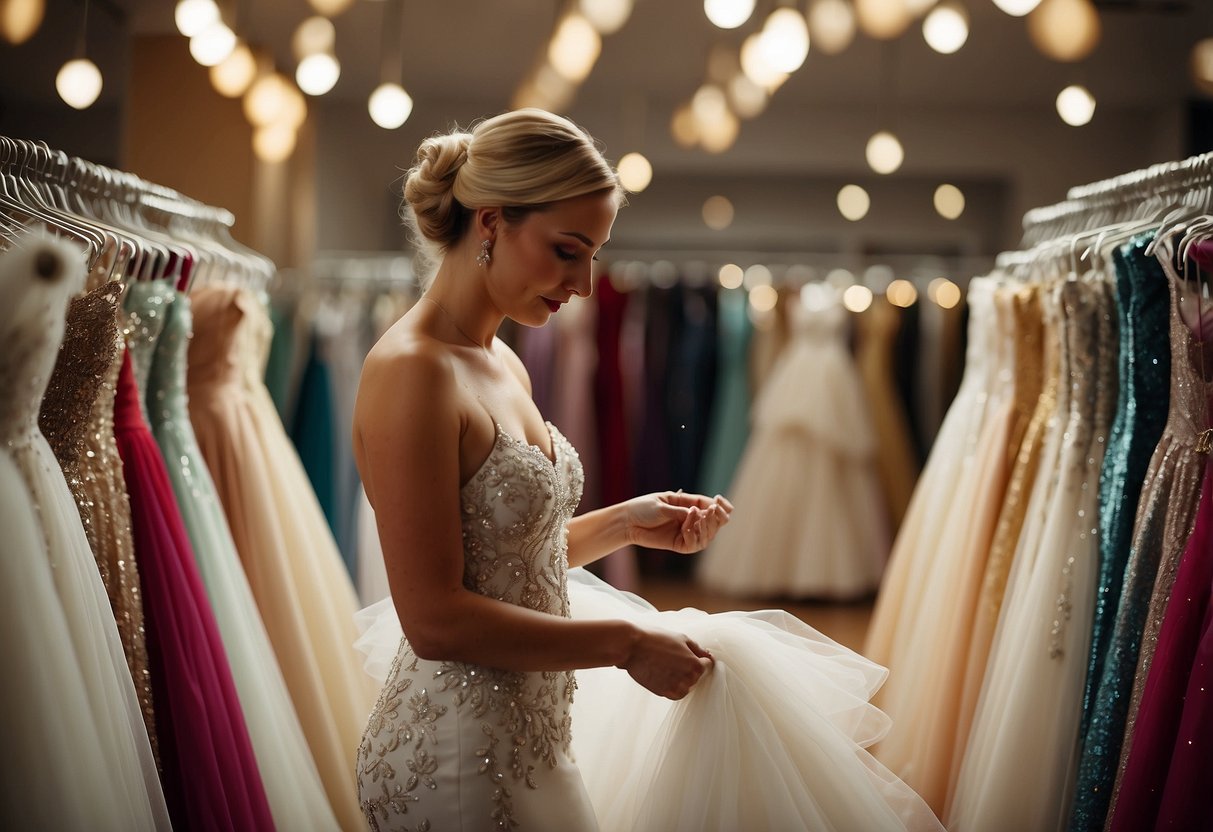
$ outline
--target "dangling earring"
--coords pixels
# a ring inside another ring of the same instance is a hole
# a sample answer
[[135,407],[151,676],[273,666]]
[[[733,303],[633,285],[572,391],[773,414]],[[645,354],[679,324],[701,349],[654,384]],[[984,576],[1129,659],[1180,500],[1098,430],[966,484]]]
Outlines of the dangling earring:
[[491,260],[490,248],[491,244],[490,240],[486,239],[481,242],[481,250],[475,259],[478,266],[485,267]]

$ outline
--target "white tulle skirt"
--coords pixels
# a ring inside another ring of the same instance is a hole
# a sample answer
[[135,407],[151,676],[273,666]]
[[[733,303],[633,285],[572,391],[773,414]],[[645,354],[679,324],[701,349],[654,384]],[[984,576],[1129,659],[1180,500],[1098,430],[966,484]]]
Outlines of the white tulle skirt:
[[[653,695],[615,667],[577,671],[578,689],[573,708],[573,751],[603,832],[700,832],[759,829],[865,830],[943,830],[923,800],[864,750],[886,734],[890,720],[868,700],[886,678],[886,671],[781,611],[709,614],[693,609],[662,613],[636,596],[618,591],[580,568],[569,571],[569,593],[574,619],[622,618],[686,634],[713,653],[716,665],[683,700],[675,702]],[[383,681],[400,644],[401,628],[389,598],[359,612],[360,648],[366,655],[367,672]]]

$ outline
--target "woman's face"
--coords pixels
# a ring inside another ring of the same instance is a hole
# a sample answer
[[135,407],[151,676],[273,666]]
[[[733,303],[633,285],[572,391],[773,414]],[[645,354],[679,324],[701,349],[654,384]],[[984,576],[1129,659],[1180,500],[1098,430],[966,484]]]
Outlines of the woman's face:
[[548,210],[532,212],[516,225],[501,225],[492,249],[488,284],[490,294],[500,311],[517,322],[529,326],[541,326],[573,295],[587,297],[592,293],[591,272],[593,256],[608,241],[617,212],[616,199],[612,192],[585,195],[556,202]]

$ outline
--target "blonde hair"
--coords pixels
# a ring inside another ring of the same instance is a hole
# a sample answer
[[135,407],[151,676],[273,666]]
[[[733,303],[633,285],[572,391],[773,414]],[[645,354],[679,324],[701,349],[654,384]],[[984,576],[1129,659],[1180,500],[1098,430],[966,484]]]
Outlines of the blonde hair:
[[616,174],[588,133],[568,119],[534,107],[505,113],[477,123],[470,132],[455,131],[425,139],[417,150],[415,162],[406,174],[402,214],[423,254],[434,264],[465,235],[472,213],[480,207],[502,207],[505,222],[514,223],[554,202],[601,191],[611,191],[622,205],[625,193]]

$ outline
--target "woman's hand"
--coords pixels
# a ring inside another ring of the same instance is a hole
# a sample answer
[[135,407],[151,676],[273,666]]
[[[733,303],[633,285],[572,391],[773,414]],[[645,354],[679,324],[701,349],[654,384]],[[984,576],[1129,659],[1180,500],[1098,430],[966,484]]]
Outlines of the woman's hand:
[[627,660],[621,665],[636,682],[655,694],[674,700],[682,699],[713,664],[712,655],[686,636],[662,630],[642,630]]
[[656,549],[665,549],[684,554],[700,551],[708,545],[722,526],[727,522],[734,506],[722,495],[711,498],[700,495],[666,491],[634,498],[622,504],[625,512],[626,532],[629,543]]

